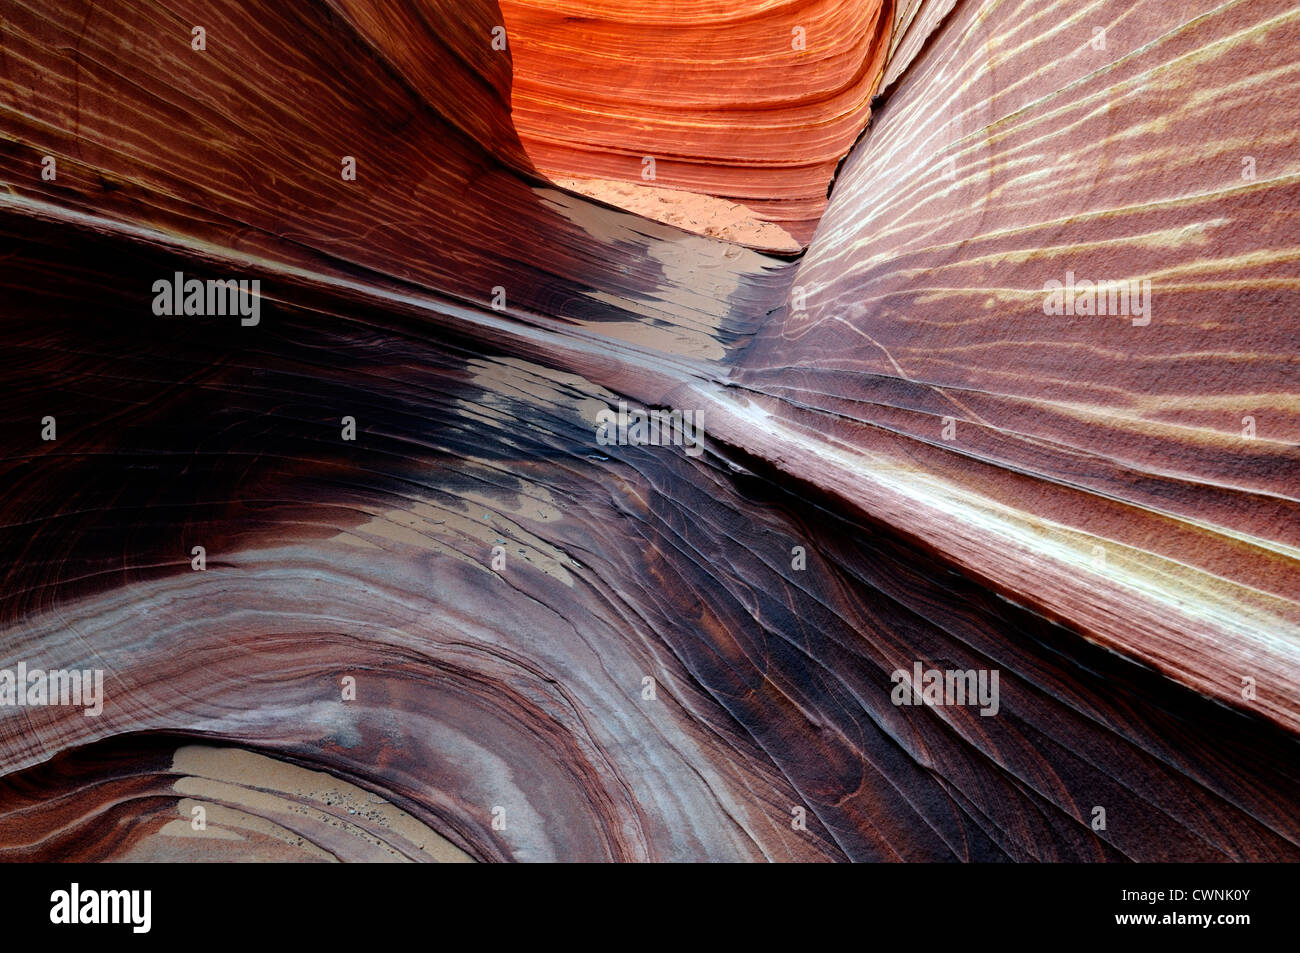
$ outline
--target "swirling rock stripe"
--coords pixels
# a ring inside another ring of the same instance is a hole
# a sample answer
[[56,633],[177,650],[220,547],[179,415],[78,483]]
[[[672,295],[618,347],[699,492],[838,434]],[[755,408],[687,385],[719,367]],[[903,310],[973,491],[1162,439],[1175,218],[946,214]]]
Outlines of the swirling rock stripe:
[[[1255,184],[1168,197],[1167,155],[1106,164],[1068,154],[1050,188],[1014,161],[1042,137],[1126,142],[1178,128],[1205,98],[1200,63],[1255,89],[1287,89],[1290,9],[1238,3],[1191,16],[1141,4],[1111,33],[1105,62],[1050,55],[1065,28],[1027,28],[1017,6],[958,7],[935,22],[845,169],[805,260],[797,266],[587,203],[532,178],[497,120],[459,103],[500,101],[503,77],[476,44],[494,10],[408,9],[388,21],[360,3],[271,13],[127,5],[19,12],[5,34],[4,263],[2,411],[0,667],[105,668],[107,701],[99,719],[62,707],[0,709],[0,851],[9,859],[205,856],[448,859],[1053,860],[1298,859],[1293,504],[1285,326],[1295,280],[1288,248],[1290,102],[1232,113],[1260,162]],[[1047,319],[1037,289],[1067,268],[1186,276],[1198,317],[1161,300],[1147,328]],[[153,316],[150,283],[176,271],[263,281],[263,323]],[[706,451],[595,445],[594,412],[621,399],[704,411]],[[913,663],[1001,672],[1000,713],[892,705],[890,674]],[[337,154],[382,141],[393,172],[354,194],[335,184]],[[1267,398],[1254,444],[1209,426],[1217,399]],[[187,25],[200,15],[244,58],[189,59]],[[1252,357],[1217,375],[1218,322],[1246,335]],[[197,801],[213,807],[203,845],[176,830]],[[54,149],[69,176],[42,183],[38,158]],[[1216,144],[1184,133],[1177,150],[1206,159]],[[949,153],[957,182],[926,191]],[[1236,693],[1243,665],[1259,680],[1255,700]],[[38,440],[44,414],[59,418],[58,440]],[[508,306],[492,309],[488,284],[507,285]],[[1062,7],[1063,22],[1086,27],[1085,8]],[[201,541],[208,568],[192,571],[189,551]],[[357,440],[341,439],[342,416],[357,417]],[[957,441],[942,440],[943,416],[958,420]],[[260,157],[237,176],[234,154]],[[1207,227],[1228,244],[1195,244]],[[318,789],[289,768],[324,774]],[[1108,572],[1089,561],[1102,540]]]
[[654,185],[720,196],[747,207],[806,244],[826,204],[830,179],[865,123],[884,62],[893,1],[775,0],[742,4],[711,0],[666,5],[655,0],[503,0],[501,7],[514,61],[512,113],[522,144],[538,168],[552,175],[618,179],[646,184],[646,157],[654,158]]

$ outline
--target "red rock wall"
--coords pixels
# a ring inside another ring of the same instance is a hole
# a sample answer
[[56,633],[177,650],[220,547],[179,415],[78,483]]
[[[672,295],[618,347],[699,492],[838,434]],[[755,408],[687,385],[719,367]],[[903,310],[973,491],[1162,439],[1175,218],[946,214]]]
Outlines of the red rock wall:
[[515,68],[512,117],[528,156],[548,175],[623,179],[646,185],[644,157],[654,157],[654,185],[719,196],[753,209],[760,218],[778,223],[805,245],[823,210],[835,168],[863,128],[883,64],[891,1],[800,0],[737,5],[724,0],[666,3],[655,0],[506,0],[501,5]]

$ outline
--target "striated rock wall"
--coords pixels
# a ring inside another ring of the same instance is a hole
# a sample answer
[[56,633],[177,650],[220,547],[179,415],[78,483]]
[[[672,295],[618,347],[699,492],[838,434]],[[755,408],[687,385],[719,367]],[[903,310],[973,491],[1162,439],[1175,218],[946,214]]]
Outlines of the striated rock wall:
[[[0,75],[0,321],[5,345],[0,363],[0,674],[18,667],[105,672],[103,707],[0,704],[0,859],[273,860],[1300,860],[1296,560],[1296,65],[1300,7],[1265,2],[1211,7],[960,4],[761,6],[718,33],[704,5],[607,12],[508,3],[151,5],[121,2],[6,12]],[[655,122],[701,189],[736,199],[812,229],[822,209],[807,198],[866,122],[840,99],[877,88],[884,94],[797,263],[641,219],[546,184],[536,122],[568,130],[552,154],[613,178],[624,132]],[[746,47],[797,16],[826,24],[823,71],[791,61],[787,137],[667,131],[675,117],[707,114],[710,87],[745,109]],[[258,280],[258,316],[154,313],[154,283],[175,276]],[[695,446],[604,445],[596,437],[601,411],[623,403],[701,414]],[[897,674],[917,666],[998,675],[995,715],[970,704],[899,705]],[[1054,314],[1048,282],[1132,281],[1143,315]],[[639,120],[574,104],[615,82],[575,63],[607,47],[646,65],[622,81]],[[551,105],[521,74],[525,55],[552,81],[584,79]],[[820,135],[800,138],[819,90],[833,88]],[[671,105],[646,93],[670,73],[688,78]],[[866,50],[880,51],[876,72],[844,72]],[[493,51],[490,29],[504,21],[512,44]]]
[[751,209],[761,219],[778,224],[805,245],[826,205],[830,178],[866,123],[871,96],[883,70],[892,0],[776,0],[739,4],[721,0],[669,3],[653,0],[504,0],[501,5],[514,65],[512,115],[522,143],[532,161],[547,174],[624,180],[719,196]]

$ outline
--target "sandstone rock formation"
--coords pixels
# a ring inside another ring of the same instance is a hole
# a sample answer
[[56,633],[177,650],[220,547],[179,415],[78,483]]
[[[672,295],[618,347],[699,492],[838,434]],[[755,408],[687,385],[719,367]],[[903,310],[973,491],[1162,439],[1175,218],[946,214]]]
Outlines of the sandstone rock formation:
[[[0,72],[2,411],[0,670],[103,670],[104,707],[0,704],[0,859],[685,860],[1300,860],[1297,397],[1300,7],[1292,0],[1229,4],[763,3],[732,17],[720,5],[515,2],[333,0],[300,4],[73,2],[6,11]],[[740,202],[809,245],[797,261],[650,221],[554,186],[546,175],[638,180],[640,152],[655,143],[660,184]],[[156,315],[154,285],[175,277],[259,281],[255,325],[234,314]],[[599,412],[621,404],[703,415],[697,447],[598,444]],[[896,704],[894,672],[925,668],[999,673],[998,708]],[[1088,284],[1109,281],[1135,313],[1082,314]],[[1070,287],[1070,313],[1054,313],[1050,282]],[[793,26],[806,24],[806,55],[789,50]]]
[[827,182],[867,121],[870,97],[882,75],[893,0],[772,0],[742,4],[720,0],[668,4],[655,0],[505,0],[500,4],[513,58],[512,116],[522,144],[538,168],[547,174],[630,180],[719,196],[753,210],[760,219],[778,224],[806,245],[827,202]]

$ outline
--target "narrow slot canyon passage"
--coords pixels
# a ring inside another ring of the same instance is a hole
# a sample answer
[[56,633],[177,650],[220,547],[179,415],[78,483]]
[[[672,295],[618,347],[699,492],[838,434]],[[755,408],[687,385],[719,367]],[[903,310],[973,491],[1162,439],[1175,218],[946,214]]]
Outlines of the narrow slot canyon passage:
[[474,0],[150,3],[7,4],[0,39],[0,573],[0,859],[8,861],[653,861],[1300,861],[1300,486],[1300,231],[1300,4],[1283,2],[965,2]]

